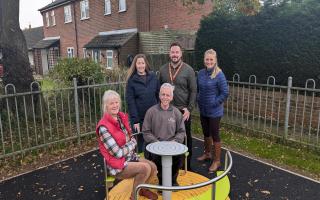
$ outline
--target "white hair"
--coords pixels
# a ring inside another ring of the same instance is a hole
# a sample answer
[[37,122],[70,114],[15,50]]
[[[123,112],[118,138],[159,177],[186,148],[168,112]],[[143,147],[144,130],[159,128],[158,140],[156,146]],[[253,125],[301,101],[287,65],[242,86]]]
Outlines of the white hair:
[[105,90],[102,100],[103,100],[102,105],[103,111],[105,114],[106,110],[106,105],[108,101],[115,97],[119,99],[120,107],[121,109],[121,100],[120,96],[116,91],[112,90],[107,90],[106,92]]
[[163,88],[167,88],[171,89],[171,94],[173,97],[174,86],[169,83],[163,83],[160,88],[160,92]]

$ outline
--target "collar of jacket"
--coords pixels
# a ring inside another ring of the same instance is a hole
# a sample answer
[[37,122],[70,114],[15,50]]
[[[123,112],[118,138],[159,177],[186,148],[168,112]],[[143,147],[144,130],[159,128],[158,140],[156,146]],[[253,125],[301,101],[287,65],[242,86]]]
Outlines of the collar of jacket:
[[173,106],[170,104],[168,109],[166,110],[162,109],[161,104],[160,106],[161,102],[159,102],[157,107],[159,111],[172,111],[173,110]]
[[[132,77],[132,80],[136,81],[143,82],[143,80],[140,75],[137,74],[139,73],[135,73]],[[150,79],[150,77],[149,72],[145,72],[147,73],[145,74],[147,79],[147,83]]]
[[212,73],[214,69],[214,67],[212,68],[206,68],[208,67],[205,68],[207,73],[212,74]]

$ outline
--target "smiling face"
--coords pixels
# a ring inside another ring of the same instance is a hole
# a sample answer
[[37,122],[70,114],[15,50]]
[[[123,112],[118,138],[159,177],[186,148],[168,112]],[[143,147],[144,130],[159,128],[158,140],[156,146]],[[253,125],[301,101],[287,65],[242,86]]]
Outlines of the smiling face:
[[215,65],[216,67],[217,60],[215,55],[210,53],[210,55],[208,52],[206,55],[205,53],[204,62],[205,66],[209,69],[214,67]]
[[136,64],[136,69],[138,74],[142,75],[146,73],[146,64],[144,58],[138,58]]
[[109,114],[114,117],[117,116],[118,113],[120,109],[120,99],[118,97],[114,96],[112,96],[112,97],[107,100],[106,99],[105,106],[105,112]]
[[164,87],[160,89],[159,96],[161,104],[161,107],[166,109],[167,108],[169,107],[170,103],[173,99],[173,92],[171,88],[167,87]]
[[181,59],[182,55],[182,51],[180,47],[178,46],[172,46],[170,49],[170,53],[169,55],[171,62],[175,64],[179,62]]

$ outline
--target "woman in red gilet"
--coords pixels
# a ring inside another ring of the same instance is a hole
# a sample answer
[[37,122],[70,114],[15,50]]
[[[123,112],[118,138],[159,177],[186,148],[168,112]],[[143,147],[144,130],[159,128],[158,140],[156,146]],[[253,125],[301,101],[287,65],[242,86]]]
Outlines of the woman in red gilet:
[[[157,169],[154,163],[152,162],[138,157],[134,150],[137,144],[136,140],[131,135],[131,129],[129,123],[128,116],[120,111],[121,100],[119,94],[113,90],[109,90],[104,93],[103,100],[103,107],[104,115],[97,125],[96,131],[98,138],[99,148],[106,161],[108,172],[120,179],[134,178],[133,191],[140,184],[148,182],[151,178],[153,176],[157,174]],[[158,199],[158,195],[146,189],[141,189],[138,195],[144,196],[149,199],[155,200]],[[131,192],[131,199],[134,200],[134,192]]]

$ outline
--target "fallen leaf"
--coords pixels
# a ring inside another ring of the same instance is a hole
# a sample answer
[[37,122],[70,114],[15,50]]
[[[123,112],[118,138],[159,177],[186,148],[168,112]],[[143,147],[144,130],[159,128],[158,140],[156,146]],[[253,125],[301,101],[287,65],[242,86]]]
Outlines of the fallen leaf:
[[78,189],[79,191],[83,191],[84,190],[84,186],[80,186]]
[[248,199],[249,197],[249,193],[247,191],[245,195]]
[[272,194],[269,192],[271,191],[264,190],[262,190],[261,193],[268,195]]

